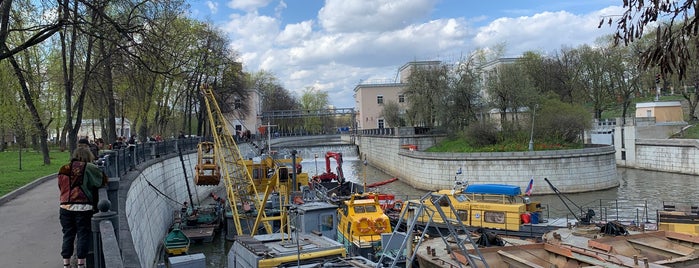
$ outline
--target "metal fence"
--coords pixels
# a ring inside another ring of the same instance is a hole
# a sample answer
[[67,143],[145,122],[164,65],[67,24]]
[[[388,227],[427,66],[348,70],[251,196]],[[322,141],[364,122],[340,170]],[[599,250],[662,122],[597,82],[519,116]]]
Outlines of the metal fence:
[[88,267],[105,268],[119,268],[124,267],[119,240],[119,211],[118,200],[119,178],[139,166],[149,161],[182,153],[190,153],[196,150],[197,144],[202,140],[198,138],[185,138],[187,139],[170,140],[159,142],[150,142],[133,145],[117,150],[103,151],[96,163],[110,178],[108,186],[99,190],[98,212],[92,217],[92,250],[88,259]]

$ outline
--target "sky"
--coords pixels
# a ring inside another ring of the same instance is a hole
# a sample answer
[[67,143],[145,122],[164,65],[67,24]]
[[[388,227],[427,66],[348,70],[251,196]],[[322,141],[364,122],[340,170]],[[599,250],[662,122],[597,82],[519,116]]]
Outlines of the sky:
[[505,45],[505,57],[516,57],[527,51],[537,51],[547,55],[566,47],[576,47],[585,43],[594,46],[596,39],[614,32],[615,28],[608,26],[598,27],[601,17],[623,14],[622,0],[577,0],[573,1],[535,0],[527,1],[477,0],[188,0],[192,17],[211,23],[229,37],[231,48],[236,51],[245,71],[252,73],[263,70],[272,73],[284,87],[299,97],[308,88],[327,92],[330,104],[338,108],[355,108],[353,90],[359,83],[384,82],[396,82],[398,68],[410,61],[437,60],[452,64],[477,49],[487,49],[497,45]]

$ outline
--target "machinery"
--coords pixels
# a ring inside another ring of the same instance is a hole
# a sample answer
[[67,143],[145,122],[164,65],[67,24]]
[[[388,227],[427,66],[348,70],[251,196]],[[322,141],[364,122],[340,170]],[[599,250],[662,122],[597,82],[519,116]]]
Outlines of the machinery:
[[[342,169],[342,164],[343,160],[342,157],[342,153],[328,151],[325,156],[325,168],[326,166],[325,172],[319,175],[312,176],[315,181],[328,182],[334,180],[339,181],[337,182],[344,183],[344,175]],[[337,167],[337,174],[332,172],[330,165],[330,158],[336,159]]]
[[[252,168],[247,166],[251,162],[243,158],[228,125],[228,121],[222,113],[211,88],[204,86],[202,92],[213,142],[203,142],[199,147],[198,162],[196,168],[196,185],[216,185],[222,177],[226,187],[228,205],[231,210],[235,231],[234,235],[254,235],[262,225],[266,233],[273,233],[271,221],[277,221],[284,222],[285,213],[280,213],[276,216],[266,216],[265,205],[273,191],[279,192],[281,208],[282,210],[288,202],[288,188],[283,184],[279,186],[280,171],[278,166],[274,164],[264,171],[264,181],[254,180],[251,174]],[[259,195],[257,187],[265,188],[263,194]],[[289,172],[285,168],[284,176],[288,177]]]

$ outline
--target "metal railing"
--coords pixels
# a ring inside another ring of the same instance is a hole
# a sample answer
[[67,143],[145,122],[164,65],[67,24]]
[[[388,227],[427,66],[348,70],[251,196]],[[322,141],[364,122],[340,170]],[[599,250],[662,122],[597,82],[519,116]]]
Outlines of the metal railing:
[[92,245],[88,260],[88,267],[105,268],[120,268],[124,267],[119,239],[119,199],[118,192],[121,176],[151,160],[184,152],[190,153],[196,151],[197,145],[201,140],[200,138],[185,138],[187,139],[170,140],[159,142],[150,142],[133,145],[117,150],[103,151],[96,163],[110,178],[107,187],[99,189],[98,212],[93,215],[92,222]]

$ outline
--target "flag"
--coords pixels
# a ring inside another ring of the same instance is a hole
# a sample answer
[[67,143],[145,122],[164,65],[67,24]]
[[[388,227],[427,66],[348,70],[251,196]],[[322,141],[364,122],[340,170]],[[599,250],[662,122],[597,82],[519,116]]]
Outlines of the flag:
[[456,173],[458,175],[462,174],[462,168],[460,167]]
[[528,196],[530,196],[532,192],[533,184],[533,178],[531,178],[529,183],[525,191],[525,194]]

